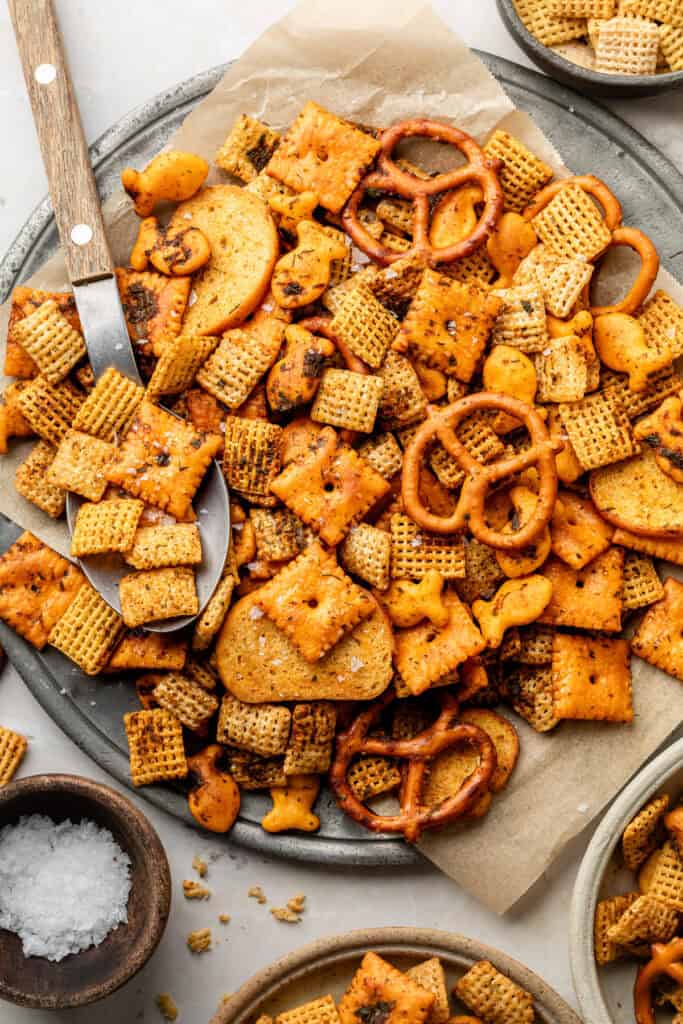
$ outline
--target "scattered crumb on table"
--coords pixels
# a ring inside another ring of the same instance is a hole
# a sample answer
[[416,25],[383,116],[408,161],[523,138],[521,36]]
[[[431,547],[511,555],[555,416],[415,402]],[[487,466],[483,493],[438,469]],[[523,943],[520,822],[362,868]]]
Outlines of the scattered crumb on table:
[[259,904],[266,904],[267,900],[262,888],[259,886],[252,886],[248,891],[247,895],[251,898],[256,899]]
[[272,907],[270,910],[271,915],[277,920],[284,923],[299,923],[305,908],[305,895],[300,893],[291,898],[287,902],[286,907]]
[[183,880],[183,893],[186,899],[191,900],[200,900],[209,899],[211,894],[210,890],[208,888],[193,880]]
[[156,996],[155,1002],[163,1018],[169,1021],[176,1021],[178,1017],[178,1009],[172,997],[167,993],[162,993]]
[[221,924],[226,925],[231,922],[231,916],[227,914],[220,914],[218,919]]
[[210,950],[212,942],[212,936],[210,928],[204,928],[189,933],[187,937],[187,945],[191,952],[198,954]]
[[200,856],[197,855],[193,858],[192,865],[193,868],[202,879],[206,876],[208,870],[208,866],[205,861],[204,862]]

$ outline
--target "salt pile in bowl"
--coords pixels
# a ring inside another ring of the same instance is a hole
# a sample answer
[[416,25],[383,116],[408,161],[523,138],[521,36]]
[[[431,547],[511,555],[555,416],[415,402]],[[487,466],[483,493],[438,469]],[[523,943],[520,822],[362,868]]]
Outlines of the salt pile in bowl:
[[118,924],[127,922],[127,904],[131,886],[129,857],[120,848],[109,831],[88,820],[74,824],[69,820],[56,824],[46,815],[23,816],[16,825],[10,825],[0,830],[0,927],[17,934],[21,940],[24,956],[40,956],[57,963],[69,955],[100,944]]

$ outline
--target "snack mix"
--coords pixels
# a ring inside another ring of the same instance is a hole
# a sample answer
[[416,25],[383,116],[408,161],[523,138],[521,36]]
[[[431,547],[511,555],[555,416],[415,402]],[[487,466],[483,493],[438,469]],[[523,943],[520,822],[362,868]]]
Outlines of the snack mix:
[[683,932],[681,928],[681,915],[683,911],[683,804],[672,805],[670,794],[664,793],[652,798],[628,824],[622,835],[620,857],[622,864],[633,880],[629,892],[606,896],[597,903],[594,926],[594,956],[600,968],[626,959],[638,963],[634,992],[634,1007],[637,1024],[654,1024],[659,1018],[657,1007],[675,1011],[674,1022],[680,1021],[683,1010]]
[[[51,517],[62,517],[67,490],[83,498],[71,539],[74,559],[117,558],[126,569],[120,584],[121,616],[90,586],[80,568],[26,532],[0,558],[0,617],[39,651],[50,643],[88,675],[129,677],[141,707],[124,715],[133,785],[167,782],[185,791],[194,818],[209,831],[228,832],[238,815],[241,793],[269,789],[273,804],[261,823],[267,832],[319,829],[316,801],[325,778],[340,808],[367,829],[416,841],[425,830],[482,819],[512,777],[526,730],[552,732],[565,720],[634,723],[630,651],[683,681],[683,583],[658,577],[653,557],[683,564],[683,386],[673,362],[683,351],[683,309],[654,285],[660,259],[646,234],[622,223],[621,205],[607,185],[590,174],[553,181],[553,170],[511,135],[497,129],[483,147],[455,127],[417,117],[384,130],[356,125],[310,101],[283,135],[243,114],[216,156],[218,184],[205,184],[209,166],[198,156],[168,150],[143,170],[122,173],[141,225],[129,265],[116,273],[144,388],[111,369],[94,380],[71,295],[14,290],[5,371],[11,378],[0,404],[0,450],[31,437],[35,442],[16,474],[17,493]],[[200,608],[194,575],[203,558],[196,494],[213,459],[220,459],[231,496],[231,544],[223,575],[208,603]],[[591,292],[603,255],[624,246],[640,257],[633,284],[614,305],[595,305]],[[455,169],[439,174],[395,155],[397,145],[426,136],[464,158]],[[376,958],[363,971],[379,970],[417,1021],[431,1012],[433,996]],[[479,965],[458,984],[458,996],[483,1020],[491,965]],[[346,1020],[364,998],[363,972],[340,1005],[319,1018],[293,1011],[277,1020]],[[22,738],[0,728],[0,784],[11,777],[25,749]],[[185,631],[159,634],[147,628],[157,619],[194,616]],[[658,907],[656,940],[672,938],[677,910]],[[630,14],[663,18],[665,4],[630,4]],[[167,224],[155,217],[159,201],[176,203]],[[640,932],[609,949],[643,945]],[[621,630],[639,615],[631,641]]]
[[514,0],[516,11],[525,27],[539,42],[570,62],[591,71],[615,76],[646,76],[683,71],[683,6],[679,0]]

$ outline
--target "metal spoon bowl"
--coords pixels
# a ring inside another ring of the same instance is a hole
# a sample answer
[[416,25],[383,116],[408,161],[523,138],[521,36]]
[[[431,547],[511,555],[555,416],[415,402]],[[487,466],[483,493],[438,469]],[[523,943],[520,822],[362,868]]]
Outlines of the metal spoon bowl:
[[[90,361],[96,381],[110,366],[140,384],[141,381],[123,313],[104,225],[100,203],[78,109],[51,0],[9,0],[10,11],[46,172],[66,266],[72,285]],[[226,562],[230,533],[229,495],[219,464],[212,462],[194,502],[202,544],[202,562],[195,572],[200,614],[217,585]],[[79,562],[88,580],[114,610],[121,612],[118,585],[121,577],[132,570],[118,557],[90,557]],[[171,632],[189,625],[197,616],[186,616],[146,623],[145,628],[155,632]],[[67,521],[72,532],[82,499],[71,492],[67,501]]]

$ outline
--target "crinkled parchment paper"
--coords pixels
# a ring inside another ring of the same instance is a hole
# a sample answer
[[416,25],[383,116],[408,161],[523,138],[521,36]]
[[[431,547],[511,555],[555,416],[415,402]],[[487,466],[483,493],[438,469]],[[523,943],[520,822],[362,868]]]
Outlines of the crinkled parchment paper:
[[[483,65],[429,8],[413,0],[370,0],[356,5],[345,0],[315,0],[305,3],[265,33],[227,72],[215,91],[190,114],[172,142],[175,147],[196,151],[211,159],[238,113],[249,112],[276,126],[287,125],[309,97],[347,117],[379,125],[420,114],[450,120],[482,141],[500,124],[521,138],[562,175],[569,173],[558,153],[527,115],[515,110],[511,101]],[[683,686],[634,658],[633,666],[636,718],[632,726],[566,722],[550,735],[537,735],[520,720],[521,757],[507,790],[495,799],[490,814],[478,824],[424,837],[420,849],[444,872],[497,912],[504,912],[529,889],[572,837],[583,829],[683,718]],[[66,526],[53,523],[15,494],[12,482],[14,468],[27,446],[16,445],[11,456],[0,459],[0,510],[59,550],[67,551]],[[138,224],[127,200],[119,194],[105,204],[110,240],[116,260],[125,262]],[[29,283],[46,289],[68,285],[63,262],[57,255]],[[683,289],[664,271],[659,283],[683,302]],[[4,340],[7,309],[1,310],[0,335]]]

